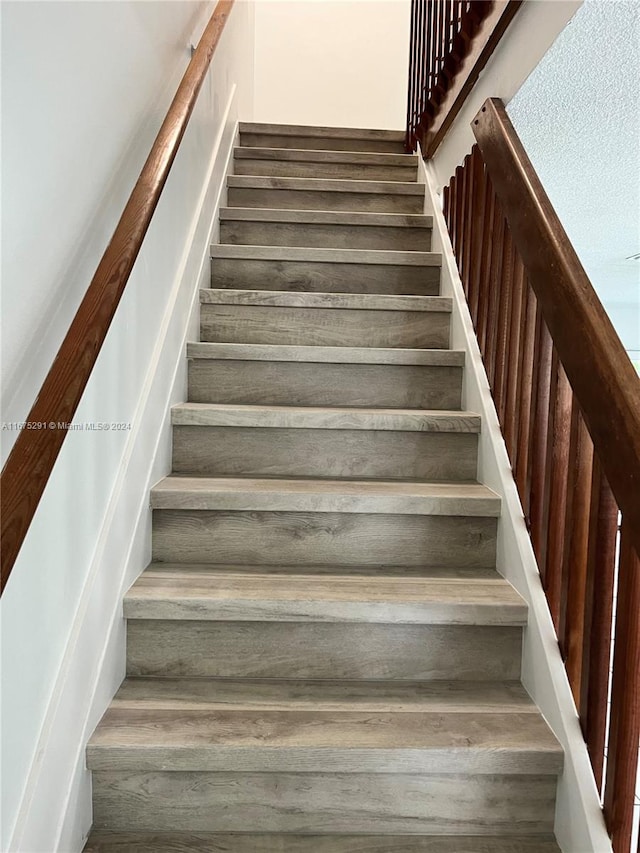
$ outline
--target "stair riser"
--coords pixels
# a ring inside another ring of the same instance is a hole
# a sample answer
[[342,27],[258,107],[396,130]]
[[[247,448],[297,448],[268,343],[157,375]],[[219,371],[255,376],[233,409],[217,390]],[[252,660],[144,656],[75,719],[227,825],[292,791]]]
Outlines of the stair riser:
[[286,290],[303,290],[315,292],[338,292],[417,295],[439,295],[440,268],[436,266],[422,266],[382,264],[337,263],[310,261],[260,260],[232,258],[213,258],[212,263],[211,286],[215,288]]
[[255,159],[243,158],[234,160],[234,174],[239,175],[312,178],[325,179],[371,180],[409,182],[417,180],[417,166],[371,165],[344,163],[277,161],[266,159]]
[[279,344],[284,345],[314,345],[370,347],[445,348],[449,346],[450,313],[358,310],[247,306],[203,304],[201,308],[201,341],[210,342]]
[[326,190],[298,190],[271,188],[257,188],[229,187],[228,192],[228,205],[232,207],[298,210],[312,210],[393,213],[422,214],[424,210],[424,198],[419,195],[373,193],[341,192]]
[[325,136],[284,135],[247,132],[240,132],[240,146],[245,147],[317,150],[345,151],[402,154],[406,153],[402,142],[379,139],[354,139]]
[[173,472],[182,474],[243,475],[285,477],[336,477],[403,479],[420,479],[438,481],[474,480],[477,472],[477,435],[460,433],[433,433],[361,430],[288,429],[173,426]]
[[497,518],[450,516],[374,514],[362,513],[183,510],[155,510],[153,514],[153,558],[162,562],[290,566],[303,565],[370,566],[378,571],[382,565],[492,568],[495,564]]
[[343,225],[329,225],[309,223],[277,223],[228,220],[220,222],[220,242],[224,244],[282,246],[313,248],[360,249],[399,251],[429,251],[431,246],[431,230],[426,228]]
[[363,624],[355,623],[243,622],[129,619],[127,623],[127,670],[129,675],[146,676],[228,677],[355,680],[378,679],[402,681],[467,680],[518,679],[520,674],[522,629],[517,627]]
[[94,819],[96,828],[108,827],[113,830],[279,832],[358,833],[471,834],[513,835],[550,832],[554,824],[555,776],[469,776],[465,775],[339,774],[167,772],[121,773],[112,771],[94,773]]
[[459,410],[461,405],[462,367],[434,366],[312,363],[304,362],[277,362],[194,359],[189,362],[189,398],[190,402],[307,406],[348,406]]

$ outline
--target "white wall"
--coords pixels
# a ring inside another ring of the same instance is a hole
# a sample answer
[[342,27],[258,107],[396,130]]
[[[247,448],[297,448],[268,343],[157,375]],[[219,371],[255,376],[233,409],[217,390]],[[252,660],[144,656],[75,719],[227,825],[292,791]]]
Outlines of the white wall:
[[404,129],[407,93],[410,0],[256,0],[255,99],[255,120],[260,122],[393,129]]
[[[131,430],[70,432],[2,599],[2,850],[29,853],[80,850],[90,823],[90,778],[84,763],[85,742],[124,674],[124,629],[121,596],[150,558],[149,486],[170,469],[169,405],[186,398],[185,339],[197,336],[197,289],[208,281],[208,245],[238,118],[252,118],[253,54],[253,4],[237,1],[223,35],[178,156],[123,299],[74,421],[131,424]],[[188,61],[192,31],[198,38],[214,5],[210,2],[122,2],[6,2],[2,4],[3,250],[2,282],[3,422],[19,421],[25,416],[116,223]],[[7,453],[13,434],[1,431]]]

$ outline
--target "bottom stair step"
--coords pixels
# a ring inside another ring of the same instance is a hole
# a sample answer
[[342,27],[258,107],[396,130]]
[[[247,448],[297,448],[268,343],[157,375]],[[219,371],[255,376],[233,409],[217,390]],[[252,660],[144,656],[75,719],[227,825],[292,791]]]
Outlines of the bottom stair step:
[[547,836],[514,838],[486,837],[439,837],[424,838],[413,836],[335,836],[248,834],[217,834],[149,833],[131,834],[93,833],[88,841],[83,853],[560,853],[560,849],[552,838]]

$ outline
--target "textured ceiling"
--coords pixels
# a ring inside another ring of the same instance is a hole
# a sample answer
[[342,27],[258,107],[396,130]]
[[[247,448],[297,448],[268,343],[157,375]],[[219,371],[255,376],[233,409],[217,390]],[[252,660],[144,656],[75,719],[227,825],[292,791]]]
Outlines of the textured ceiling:
[[640,362],[640,260],[625,259],[640,252],[640,0],[587,0],[507,107],[508,111],[528,153],[596,289],[633,360]]

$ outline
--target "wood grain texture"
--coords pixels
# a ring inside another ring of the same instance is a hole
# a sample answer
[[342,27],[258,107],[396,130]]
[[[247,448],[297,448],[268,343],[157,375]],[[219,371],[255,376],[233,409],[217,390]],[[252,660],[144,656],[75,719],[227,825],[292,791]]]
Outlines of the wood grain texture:
[[[324,262],[265,260],[218,258],[212,263],[211,286],[217,288],[235,288],[290,290],[310,290],[342,292],[419,295],[438,295],[440,290],[440,268],[435,266],[394,266],[364,265]],[[233,246],[242,249],[251,247]]]
[[[219,0],[193,55],[111,239],[26,420],[34,424],[71,423],[121,298],[176,155],[215,50],[233,5],[233,0]],[[38,428],[21,430],[4,467],[0,479],[2,499],[0,549],[1,553],[0,591],[4,588],[67,433],[65,429]]]
[[354,347],[331,347],[296,345],[274,345],[190,343],[187,347],[187,357],[205,359],[244,359],[250,361],[262,360],[288,362],[403,365],[463,366],[465,356],[463,351],[435,349],[431,350],[394,348]]
[[83,853],[560,853],[560,849],[553,839],[542,836],[512,838],[489,836],[463,837],[376,836],[366,835],[334,836],[281,834],[257,835],[248,834],[136,833],[111,833],[95,832],[90,836]]
[[433,216],[424,214],[384,214],[336,211],[332,210],[326,211],[289,210],[268,208],[262,209],[249,208],[221,207],[219,214],[220,222],[247,222],[298,225],[322,225],[390,228],[400,231],[410,230],[431,231],[433,223]]
[[471,712],[475,714],[494,713],[539,714],[538,710],[520,683],[512,681],[442,681],[410,682],[388,681],[318,681],[263,679],[197,679],[162,677],[131,677],[124,680],[111,706],[119,709],[228,710],[237,709],[343,711],[402,713],[409,711],[439,713]]
[[355,310],[248,306],[203,304],[200,313],[200,337],[201,341],[333,346],[424,348],[447,348],[449,344],[450,313]]
[[102,771],[94,773],[95,827],[129,831],[241,831],[250,826],[260,826],[265,832],[334,833],[492,834],[527,835],[552,832],[555,804],[555,776],[542,776],[428,776],[393,774],[307,774],[263,773],[125,773]]
[[372,567],[377,569],[393,565],[491,568],[495,566],[496,518],[459,518],[443,516],[375,515],[341,513],[231,512],[196,510],[155,510],[153,516],[153,558],[165,562],[202,563],[236,565],[268,565],[291,566],[318,565]]
[[[364,223],[345,225],[329,223],[275,221],[249,218],[237,220],[229,219],[220,221],[220,242],[237,245],[260,245],[349,249],[377,249],[399,251],[429,251],[431,244],[431,231],[423,227],[393,227],[389,224],[379,225]],[[372,217],[377,214],[358,214]],[[400,213],[389,215],[400,217]]]
[[127,674],[131,676],[255,679],[302,679],[411,681],[512,681],[520,677],[522,628],[514,626],[471,626],[405,625],[293,622],[226,622],[171,620],[128,620]]
[[409,313],[451,313],[452,309],[451,297],[431,296],[346,293],[340,292],[256,290],[228,288],[224,289],[202,288],[199,295],[201,305],[252,306],[342,310],[351,309],[366,311],[399,311]]
[[256,161],[260,160],[268,162],[278,161],[314,163],[318,165],[330,163],[338,163],[356,165],[370,165],[403,167],[409,169],[413,168],[417,174],[418,158],[416,154],[402,154],[338,151],[266,147],[261,148],[257,147],[239,146],[234,149],[234,158],[239,161]]
[[437,483],[354,480],[206,477],[183,477],[174,475],[162,479],[151,489],[151,507],[155,509],[196,510],[220,510],[321,513],[359,513],[497,518],[501,510],[501,498],[486,486],[476,483]]
[[464,579],[363,577],[343,575],[288,575],[233,573],[220,570],[165,570],[157,566],[145,571],[126,594],[124,602],[124,618],[164,620],[169,619],[239,621],[269,621],[356,622],[398,624],[433,624],[526,625],[527,605],[503,578],[490,579],[469,577]]
[[381,408],[331,408],[185,403],[171,407],[172,425],[244,427],[347,430],[408,431],[476,434],[480,432],[480,416],[472,412],[387,409]]
[[348,364],[309,362],[219,360],[198,357],[190,361],[188,370],[189,390],[188,394],[190,402],[283,406],[373,407],[453,410],[461,407],[462,367],[379,364]]
[[115,771],[145,771],[254,772],[424,774],[427,767],[429,774],[487,774],[510,773],[524,775],[558,774],[562,768],[562,751],[540,714],[405,712],[401,714],[356,711],[181,710],[114,708],[108,710],[88,743],[86,764],[90,770]]
[[248,428],[192,426],[173,426],[173,473],[180,474],[274,477],[383,478],[398,480],[454,481],[475,479],[477,471],[477,435],[466,433],[426,432],[401,432],[389,430],[354,430],[266,428],[264,424]]
[[[233,207],[248,208],[276,208],[294,210],[342,211],[399,214],[422,214],[424,209],[424,191],[408,193],[396,191],[400,187],[418,188],[418,184],[410,184],[342,181],[348,186],[335,186],[341,182],[334,181],[332,187],[324,187],[313,183],[313,179],[289,178],[264,178],[248,176],[228,176],[228,204]],[[381,189],[374,191],[378,185]]]

